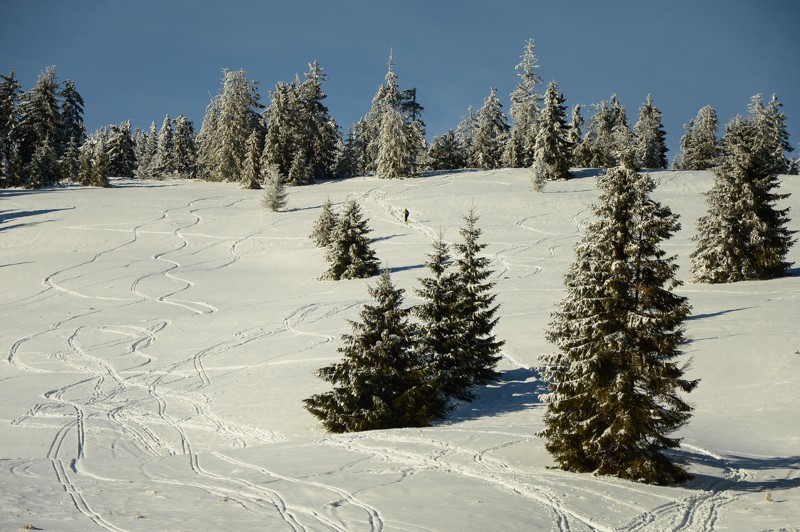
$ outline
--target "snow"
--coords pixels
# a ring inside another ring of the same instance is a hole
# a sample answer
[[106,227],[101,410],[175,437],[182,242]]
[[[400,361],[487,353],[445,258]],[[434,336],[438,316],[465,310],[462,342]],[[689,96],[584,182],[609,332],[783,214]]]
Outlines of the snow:
[[[598,196],[595,170],[578,170],[573,181],[547,184],[544,193],[532,193],[527,169],[445,173],[404,180],[362,178],[289,189],[287,211],[275,213],[260,207],[261,192],[215,182],[113,180],[111,189],[69,187],[39,191],[0,190],[0,345],[5,363],[0,366],[0,529],[217,530],[712,530],[799,529],[800,517],[800,277],[796,268],[780,279],[713,286],[688,282],[690,242],[712,180],[710,172],[657,172],[657,198],[681,216],[682,230],[663,247],[679,257],[681,289],[693,307],[684,359],[693,361],[686,377],[703,379],[687,399],[696,408],[689,424],[678,432],[684,443],[672,456],[686,461],[695,479],[679,487],[658,487],[557,470],[536,432],[542,428],[542,384],[535,369],[542,355],[552,352],[542,333],[563,291],[562,278],[573,258],[573,245],[590,216],[589,206]],[[492,265],[499,309],[498,340],[504,340],[501,382],[480,389],[476,402],[463,405],[435,427],[327,435],[302,405],[302,399],[329,389],[313,372],[337,360],[337,348],[377,280],[320,281],[327,266],[323,253],[308,237],[327,197],[339,208],[349,198],[356,198],[368,218],[377,255],[412,304],[432,241],[441,228],[446,242],[459,242],[463,215],[474,204]],[[784,176],[781,191],[793,194],[779,206],[792,206],[790,229],[800,230],[800,178]],[[800,264],[800,245],[787,258]],[[404,207],[411,212],[407,226],[401,219]]]

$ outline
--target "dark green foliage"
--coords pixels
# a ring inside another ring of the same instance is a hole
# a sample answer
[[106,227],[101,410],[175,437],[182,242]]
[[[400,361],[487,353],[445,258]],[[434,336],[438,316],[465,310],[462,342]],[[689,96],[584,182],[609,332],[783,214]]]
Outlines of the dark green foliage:
[[420,321],[420,334],[417,348],[434,379],[439,383],[439,387],[446,398],[454,397],[469,401],[473,396],[470,390],[473,383],[470,377],[472,361],[467,350],[468,341],[461,309],[461,287],[457,273],[448,271],[450,259],[448,247],[440,234],[433,244],[433,250],[426,265],[431,273],[431,277],[420,279],[421,288],[414,290],[424,302],[414,307],[414,312]]
[[681,283],[675,280],[675,257],[667,257],[659,244],[680,228],[675,213],[649,198],[656,185],[651,178],[626,167],[614,167],[598,180],[602,193],[598,204],[593,206],[595,220],[587,226],[584,235],[575,247],[576,258],[565,277],[567,294],[553,314],[546,336],[560,351],[545,358],[544,376],[550,392],[542,397],[547,405],[543,435],[547,440],[546,447],[562,469],[578,472],[593,472],[652,484],[670,484],[688,479],[688,474],[662,454],[660,450],[678,447],[680,440],[667,435],[688,422],[692,408],[679,397],[678,392],[690,392],[699,382],[683,379],[684,368],[675,363],[684,342],[683,322],[690,311],[687,299],[670,291]]
[[462,149],[458,140],[455,135],[452,129],[445,134],[435,137],[432,142],[428,151],[428,157],[431,170],[450,170],[464,168],[466,167],[466,160]]
[[471,386],[496,382],[498,375],[495,366],[500,358],[499,353],[504,342],[497,340],[493,332],[498,320],[495,315],[499,307],[494,305],[495,295],[490,293],[494,283],[487,281],[493,272],[489,269],[490,259],[479,255],[487,245],[478,241],[482,232],[476,225],[478,218],[473,207],[464,217],[465,225],[459,232],[464,241],[454,246],[458,254],[455,266],[457,273],[457,298],[458,318],[463,338],[461,361],[461,374],[452,376],[453,381],[452,390],[457,397],[472,398]]
[[319,369],[316,375],[333,385],[333,390],[312,396],[304,400],[306,408],[321,421],[324,427],[331,432],[345,432],[418,426],[426,426],[444,410],[438,389],[428,378],[423,364],[414,347],[416,329],[408,320],[409,310],[402,308],[403,290],[393,286],[388,271],[384,271],[375,287],[369,287],[369,293],[376,304],[364,306],[360,312],[361,322],[351,322],[352,334],[342,335],[344,346],[338,349],[343,358],[341,362]]
[[131,136],[131,126],[129,120],[119,125],[114,125],[110,126],[109,136],[106,146],[106,150],[108,155],[109,175],[119,177],[133,177],[137,165],[134,142]]
[[787,229],[789,208],[778,209],[775,204],[789,195],[775,193],[779,185],[776,171],[781,161],[776,161],[774,146],[769,137],[762,137],[757,115],[749,118],[736,117],[727,127],[722,143],[722,155],[716,168],[714,185],[707,194],[708,212],[698,220],[697,247],[691,256],[693,278],[699,282],[722,283],[756,279],[767,279],[781,276],[792,264],[785,260],[793,241],[791,231]]
[[326,258],[331,265],[322,278],[334,280],[362,278],[370,277],[378,273],[379,262],[370,246],[371,240],[366,236],[370,231],[366,219],[364,219],[359,206],[355,200],[350,200],[345,205],[339,218],[332,236],[332,240],[326,249]]
[[62,150],[66,148],[70,141],[74,141],[77,146],[81,145],[86,139],[86,132],[83,119],[84,107],[84,101],[81,95],[77,92],[74,82],[68,79],[64,82],[63,87],[59,94],[61,98],[61,104],[60,108],[61,120],[59,126],[59,144]]
[[705,106],[699,110],[696,117],[684,126],[685,132],[680,141],[681,153],[674,163],[675,169],[692,170],[706,170],[714,167],[720,154],[720,146],[717,139],[718,121],[716,111],[710,106]]

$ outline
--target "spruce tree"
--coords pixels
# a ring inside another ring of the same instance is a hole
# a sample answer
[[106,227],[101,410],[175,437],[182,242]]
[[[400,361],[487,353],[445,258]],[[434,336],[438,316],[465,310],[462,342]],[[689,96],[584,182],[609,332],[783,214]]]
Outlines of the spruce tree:
[[717,163],[717,159],[720,153],[720,147],[717,139],[718,123],[716,111],[710,106],[705,106],[699,110],[696,117],[684,126],[685,132],[680,141],[681,152],[675,163],[676,169],[689,170],[705,170],[713,168]]
[[[41,163],[43,154],[48,153],[51,149],[56,160],[60,155],[57,144],[59,136],[61,121],[58,98],[58,90],[59,86],[56,80],[56,71],[53,65],[40,74],[34,87],[21,95],[18,108],[18,120],[13,124],[12,137],[14,141],[19,143],[19,151],[24,173],[34,181],[27,186],[46,186],[52,183],[52,176],[57,175],[43,176],[50,181],[41,181],[43,175],[29,175],[30,164],[34,156],[34,152],[38,151],[37,167]],[[49,143],[49,147],[43,145]]]
[[793,241],[791,234],[795,233],[787,229],[789,207],[779,210],[775,204],[789,195],[775,192],[779,185],[772,146],[767,143],[759,143],[758,119],[738,117],[728,124],[722,143],[722,154],[716,167],[714,184],[707,194],[708,213],[697,221],[698,232],[693,238],[697,244],[691,256],[693,277],[698,282],[722,283],[779,277],[792,265],[785,260]]
[[166,115],[157,136],[155,154],[151,162],[151,177],[162,179],[172,175],[174,171],[173,157],[174,145],[174,137],[172,127],[172,121],[168,115]]
[[411,145],[410,138],[402,115],[398,109],[389,108],[385,111],[381,121],[381,127],[378,139],[378,155],[376,163],[376,173],[379,178],[389,178],[408,177],[413,175],[413,159],[414,151]]
[[551,81],[546,91],[544,99],[544,107],[540,115],[538,132],[534,148],[534,164],[532,168],[532,179],[535,190],[544,181],[567,179],[573,177],[569,170],[572,153],[572,149],[567,138],[568,130],[566,123],[564,100],[555,82]]
[[16,129],[15,125],[18,119],[18,104],[21,93],[21,88],[20,84],[16,78],[16,73],[12,68],[8,76],[0,75],[0,108],[0,140],[4,145],[3,153],[7,161],[11,161],[11,153],[14,142],[12,136],[12,132]]
[[261,184],[264,191],[261,202],[262,206],[275,212],[282,210],[287,205],[287,194],[285,188],[285,178],[279,172],[277,165],[270,165],[266,172],[267,176],[266,180]]
[[326,258],[331,265],[322,278],[332,280],[365,278],[370,277],[378,273],[379,263],[374,251],[370,248],[371,240],[367,236],[370,230],[358,204],[355,200],[349,200],[345,205],[337,221],[331,242],[326,249]]
[[458,286],[457,297],[458,318],[462,334],[462,353],[458,355],[461,360],[460,365],[463,373],[452,376],[455,382],[452,392],[456,397],[470,399],[473,395],[469,387],[494,382],[499,377],[495,367],[500,358],[499,354],[504,342],[496,339],[493,331],[498,321],[495,315],[499,307],[494,304],[496,296],[490,292],[495,284],[487,280],[493,273],[490,267],[490,259],[480,255],[487,245],[478,241],[482,232],[477,226],[478,217],[473,206],[464,217],[465,226],[458,230],[464,241],[454,245],[458,256],[455,262]]
[[263,168],[267,168],[271,165],[275,164],[283,175],[289,175],[295,152],[295,140],[293,132],[295,128],[293,124],[297,117],[292,86],[286,83],[279,82],[271,93],[271,103],[264,113],[264,118],[267,124],[264,147],[260,163]]
[[174,171],[177,176],[183,178],[195,178],[197,174],[197,153],[193,123],[191,120],[180,114],[175,120],[173,161]]
[[446,133],[434,138],[428,150],[428,157],[431,170],[450,170],[464,168],[466,167],[466,161],[455,134],[452,129]]
[[787,174],[791,165],[791,160],[786,154],[794,151],[789,141],[789,135],[786,126],[786,115],[780,110],[783,105],[778,101],[777,96],[773,94],[769,103],[765,106],[759,93],[752,97],[749,111],[749,115],[756,127],[756,136],[755,143],[762,150],[769,161],[771,171],[777,174]]
[[254,129],[248,138],[246,148],[246,154],[244,159],[240,181],[240,187],[248,189],[261,189],[261,170],[259,166],[259,162],[262,154],[261,137],[258,129]]
[[322,211],[315,223],[309,238],[314,242],[317,247],[326,248],[333,240],[334,233],[337,223],[337,218],[333,211],[333,206],[329,197],[322,207]]
[[648,94],[647,99],[640,109],[638,121],[634,127],[634,133],[635,143],[634,147],[636,166],[646,168],[666,168],[667,162],[666,132],[663,127],[661,119],[662,115],[660,110],[653,104],[651,95]]
[[656,186],[651,176],[638,174],[628,166],[613,167],[597,179],[602,192],[598,203],[591,207],[596,220],[587,225],[583,236],[574,248],[576,256],[565,277],[567,295],[559,302],[545,336],[560,352],[545,357],[543,375],[550,389],[542,398],[547,406],[542,434],[547,440],[546,447],[562,469],[577,472],[592,472],[653,484],[670,484],[688,479],[688,474],[660,451],[677,447],[681,440],[667,436],[688,422],[692,408],[680,398],[679,392],[689,393],[699,382],[683,378],[686,367],[676,364],[684,338],[683,322],[691,310],[686,299],[670,291],[680,284],[676,279],[675,257],[667,257],[660,244],[680,228],[674,213],[649,197]]
[[317,376],[333,385],[332,391],[314,395],[304,401],[306,408],[321,421],[324,427],[331,432],[345,432],[393,428],[426,426],[443,412],[443,402],[434,383],[431,382],[414,346],[414,340],[417,334],[415,326],[408,320],[409,309],[403,307],[403,290],[393,285],[388,270],[384,270],[375,287],[369,287],[369,292],[375,304],[362,307],[359,322],[351,321],[352,333],[341,336],[344,344],[338,351],[342,354],[342,361],[318,370]]
[[77,145],[74,138],[70,138],[63,156],[58,162],[59,168],[59,172],[62,178],[76,183],[79,179],[79,153]]
[[572,108],[571,119],[567,134],[567,140],[571,149],[570,164],[576,166],[582,166],[582,162],[579,153],[580,146],[582,139],[581,127],[584,122],[581,113],[582,105],[577,104]]
[[474,138],[473,153],[473,158],[475,166],[482,169],[493,169],[501,167],[503,151],[505,146],[509,127],[506,122],[506,118],[502,110],[502,105],[497,96],[497,88],[491,88],[489,96],[484,100],[484,104],[477,114],[477,127]]
[[475,137],[477,132],[478,126],[477,118],[473,112],[471,105],[468,109],[468,114],[461,121],[458,125],[455,133],[460,152],[460,157],[464,162],[464,168],[474,166],[475,156]]
[[42,188],[54,184],[59,178],[59,173],[58,160],[56,154],[49,137],[46,137],[43,142],[37,144],[35,151],[26,171],[28,178],[27,186],[30,188]]
[[110,175],[121,177],[133,177],[137,165],[134,142],[131,136],[131,126],[129,120],[118,125],[114,125],[110,126],[110,132],[106,147],[109,161],[109,171]]
[[81,95],[77,92],[74,82],[68,79],[64,82],[63,87],[59,93],[61,100],[60,110],[61,118],[59,129],[59,142],[65,150],[68,143],[73,139],[76,145],[82,144],[86,138],[86,132],[83,118],[84,108],[84,101]]
[[520,80],[511,97],[509,112],[512,124],[504,153],[504,162],[507,167],[527,167],[531,165],[534,159],[534,145],[538,131],[539,107],[541,96],[535,92],[536,87],[543,82],[535,71],[540,67],[536,53],[533,39],[526,41],[525,49],[519,64],[515,67]]
[[419,279],[421,288],[415,290],[416,295],[424,301],[412,309],[420,321],[420,331],[417,349],[444,398],[472,399],[471,359],[466,349],[468,343],[463,325],[459,295],[461,291],[458,274],[448,270],[451,259],[448,246],[440,233],[433,243],[433,252],[429,254],[426,266],[430,272],[430,277]]

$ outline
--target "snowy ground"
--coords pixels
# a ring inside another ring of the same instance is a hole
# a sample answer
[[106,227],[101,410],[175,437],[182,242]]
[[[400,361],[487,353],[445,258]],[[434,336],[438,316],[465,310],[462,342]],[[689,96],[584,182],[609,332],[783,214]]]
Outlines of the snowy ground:
[[[779,280],[711,286],[686,283],[680,290],[693,304],[685,357],[694,359],[688,377],[703,380],[688,399],[695,407],[694,418],[679,434],[685,442],[674,458],[687,461],[696,479],[681,487],[657,487],[551,469],[553,462],[534,433],[542,427],[541,383],[534,368],[541,354],[553,349],[542,338],[550,311],[563,294],[561,281],[597,190],[593,171],[582,171],[574,181],[549,185],[545,193],[530,193],[525,169],[445,174],[406,180],[357,179],[289,190],[289,212],[271,213],[259,206],[260,193],[232,185],[182,181],[148,182],[118,180],[108,189],[73,187],[42,191],[0,190],[0,377],[0,529],[217,530],[721,530],[800,530],[800,268]],[[312,371],[337,359],[336,349],[375,280],[318,281],[327,263],[307,237],[326,197],[339,206],[350,196],[357,198],[368,217],[377,253],[411,302],[433,237],[441,228],[447,241],[456,242],[463,213],[475,204],[493,264],[500,311],[499,338],[506,341],[501,380],[437,427],[337,435],[324,434],[300,400],[328,388]],[[711,181],[711,173],[662,171],[657,197],[680,214],[684,229],[665,246],[679,257],[681,279],[687,279],[692,235]],[[786,176],[782,191],[792,193],[793,229],[800,229],[800,178]],[[403,207],[412,212],[408,226],[399,221]],[[800,244],[788,258],[800,264]]]

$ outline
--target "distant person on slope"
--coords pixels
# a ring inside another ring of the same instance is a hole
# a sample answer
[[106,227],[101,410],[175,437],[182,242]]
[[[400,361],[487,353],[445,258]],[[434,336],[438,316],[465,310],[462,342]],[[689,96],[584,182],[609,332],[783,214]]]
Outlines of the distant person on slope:
[[409,211],[408,210],[404,208],[403,212],[403,216],[404,222],[405,223],[407,224],[409,213]]

